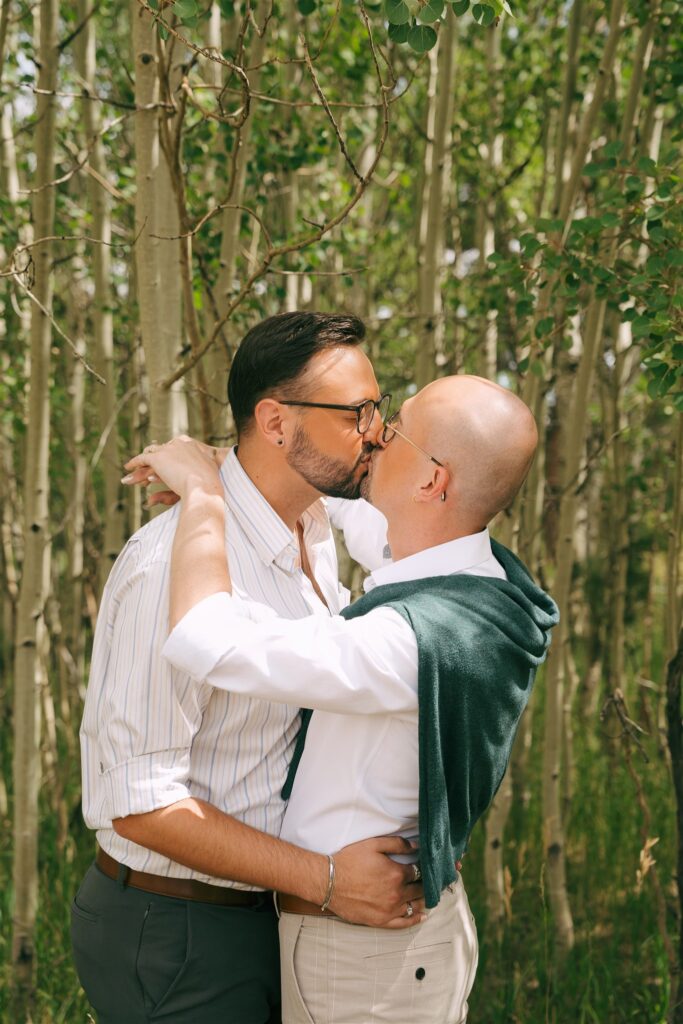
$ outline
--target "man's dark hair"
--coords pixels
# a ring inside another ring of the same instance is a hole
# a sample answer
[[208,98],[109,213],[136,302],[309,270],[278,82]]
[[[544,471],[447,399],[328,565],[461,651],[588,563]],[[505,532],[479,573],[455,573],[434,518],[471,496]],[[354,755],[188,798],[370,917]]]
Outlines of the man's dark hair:
[[319,352],[336,346],[360,344],[365,334],[365,326],[359,318],[349,314],[335,315],[313,312],[290,312],[273,316],[260,322],[245,335],[233,359],[228,381],[228,398],[239,437],[248,427],[257,404],[262,398],[274,395],[277,390],[284,397],[284,388],[288,398],[302,398],[296,391],[296,382],[303,375],[311,358]]

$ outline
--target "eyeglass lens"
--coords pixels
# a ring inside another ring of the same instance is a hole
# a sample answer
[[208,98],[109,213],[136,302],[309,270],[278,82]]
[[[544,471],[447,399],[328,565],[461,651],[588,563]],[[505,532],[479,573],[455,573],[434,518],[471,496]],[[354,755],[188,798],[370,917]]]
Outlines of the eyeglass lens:
[[386,444],[386,443],[390,442],[395,435],[395,431],[392,427],[392,423],[395,421],[397,414],[393,414],[387,421],[384,426],[382,434],[382,442]]
[[359,433],[365,433],[370,427],[374,417],[375,409],[379,411],[380,418],[383,422],[387,413],[390,400],[390,396],[382,396],[378,404],[371,400],[369,400],[363,404],[359,411],[358,426]]

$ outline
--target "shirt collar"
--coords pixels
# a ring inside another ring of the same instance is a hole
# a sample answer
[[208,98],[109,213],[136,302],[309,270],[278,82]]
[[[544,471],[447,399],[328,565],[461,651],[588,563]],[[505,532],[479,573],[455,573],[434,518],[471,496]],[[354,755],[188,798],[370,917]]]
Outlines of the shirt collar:
[[421,551],[374,570],[363,583],[366,592],[377,586],[429,577],[443,576],[466,571],[493,557],[488,528],[478,533],[462,537]]
[[[267,565],[275,564],[289,574],[300,567],[300,553],[298,539],[271,506],[249,477],[239,462],[235,447],[230,450],[221,467],[220,474],[226,497],[226,503],[259,557]],[[323,530],[329,535],[329,521],[321,500],[313,503],[302,516],[305,535],[310,529]]]

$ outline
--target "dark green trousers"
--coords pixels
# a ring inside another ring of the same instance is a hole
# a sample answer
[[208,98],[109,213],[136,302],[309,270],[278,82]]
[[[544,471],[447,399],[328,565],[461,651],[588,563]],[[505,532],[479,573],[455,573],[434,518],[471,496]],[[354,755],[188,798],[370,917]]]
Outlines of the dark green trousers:
[[160,896],[118,884],[91,865],[72,904],[72,945],[79,979],[96,1012],[99,1024],[140,1024],[162,1020],[166,1024],[277,1024],[280,1020],[280,989],[277,920],[269,894],[254,908],[230,908]]

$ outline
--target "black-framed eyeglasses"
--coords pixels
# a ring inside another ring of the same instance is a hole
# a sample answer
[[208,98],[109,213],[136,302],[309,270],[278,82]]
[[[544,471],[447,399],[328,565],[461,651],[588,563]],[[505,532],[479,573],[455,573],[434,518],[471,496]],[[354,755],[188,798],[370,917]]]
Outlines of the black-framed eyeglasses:
[[370,399],[356,405],[347,405],[287,400],[278,400],[281,404],[291,406],[349,411],[355,412],[357,420],[356,424],[358,433],[363,434],[369,430],[374,418],[375,411],[379,412],[380,419],[384,423],[391,401],[391,393],[382,395],[377,401]]
[[381,437],[382,442],[385,446],[393,439],[396,434],[411,445],[423,455],[438,466],[445,468],[444,464],[431,455],[400,431],[395,425],[400,415],[400,409],[390,417],[386,422],[383,429]]

